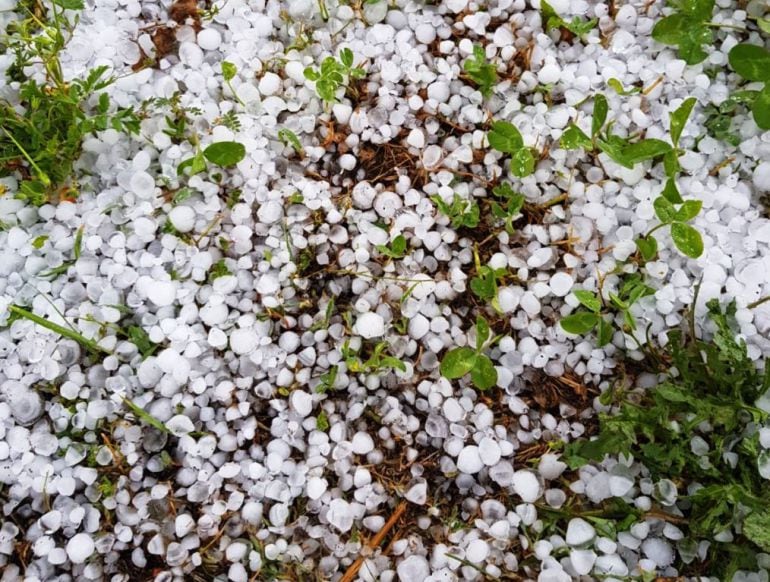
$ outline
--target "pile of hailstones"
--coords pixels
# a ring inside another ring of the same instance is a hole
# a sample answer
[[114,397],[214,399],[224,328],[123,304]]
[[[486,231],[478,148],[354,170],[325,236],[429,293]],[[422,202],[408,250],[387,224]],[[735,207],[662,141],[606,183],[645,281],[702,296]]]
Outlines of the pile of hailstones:
[[[665,138],[667,114],[691,95],[702,105],[724,101],[736,79],[724,67],[732,32],[706,63],[718,69],[711,77],[651,41],[649,32],[662,6],[636,1],[621,5],[613,18],[604,2],[552,0],[559,15],[598,18],[598,28],[571,44],[559,42],[558,31],[544,32],[539,11],[523,1],[364,2],[360,10],[332,0],[227,0],[200,25],[171,23],[179,44],[153,67],[122,75],[154,49],[147,25],[167,21],[168,3],[97,0],[83,13],[61,60],[68,77],[105,63],[122,76],[106,90],[120,107],[181,93],[181,106],[200,110],[191,124],[205,143],[235,140],[246,146],[246,158],[223,177],[214,169],[185,180],[175,170],[194,150],[164,134],[166,111],[149,108],[139,137],[108,130],[85,140],[78,201],[33,208],[7,195],[0,199],[0,324],[6,325],[11,302],[61,323],[62,315],[111,353],[96,359],[75,343],[22,319],[0,330],[0,474],[3,520],[0,529],[0,580],[196,579],[261,580],[280,572],[334,579],[362,555],[361,580],[475,580],[511,572],[549,582],[587,575],[616,580],[650,571],[674,576],[675,545],[683,533],[672,524],[650,518],[611,540],[581,518],[569,519],[563,534],[537,538],[544,525],[535,503],[559,509],[575,494],[594,503],[621,496],[642,510],[675,499],[675,488],[650,482],[637,464],[613,461],[569,475],[556,454],[545,454],[533,465],[516,460],[521,447],[582,436],[585,414],[564,403],[547,412],[532,403],[533,379],[570,373],[596,385],[615,368],[623,337],[601,350],[589,340],[567,337],[555,322],[577,305],[571,290],[597,286],[596,272],[608,273],[634,253],[634,238],[655,225],[651,202],[661,189],[661,177],[646,164],[627,171],[602,158],[601,165],[557,147],[567,123],[589,112],[583,104],[597,90],[607,94],[618,129]],[[770,226],[752,197],[770,189],[770,138],[738,113],[739,148],[728,147],[704,134],[701,106],[684,132],[681,188],[705,202],[695,226],[703,233],[707,251],[698,261],[686,260],[665,246],[645,273],[657,292],[634,308],[656,337],[678,321],[701,277],[701,301],[726,293],[738,301],[738,319],[754,358],[769,351],[770,309],[746,310],[746,305],[768,292]],[[508,326],[490,355],[497,367],[499,388],[484,398],[468,384],[439,378],[438,363],[446,348],[475,341],[467,280],[473,269],[473,241],[438,212],[430,197],[487,196],[486,179],[507,175],[507,161],[486,149],[483,126],[489,115],[516,123],[528,145],[550,150],[533,175],[514,184],[536,206],[567,192],[569,203],[551,204],[541,221],[492,238],[489,264],[516,275],[497,292]],[[327,111],[302,71],[348,46],[367,72],[360,103],[344,97]],[[385,144],[405,148],[416,167],[387,187],[367,174],[362,153]],[[488,100],[461,75],[461,67],[476,42],[499,67],[502,79]],[[406,369],[354,374],[342,354],[381,341]],[[382,528],[403,495],[408,503],[408,522],[385,553],[363,547]],[[127,321],[142,328],[158,349],[147,359],[117,330]],[[401,233],[409,241],[407,256],[385,261],[376,249]],[[653,88],[644,96],[620,97],[605,87],[609,78]],[[721,1],[714,21],[740,25],[747,14]],[[302,141],[303,159],[276,138],[279,128],[291,129]],[[18,17],[14,2],[0,0],[0,26]],[[223,84],[220,65],[226,59],[238,68],[231,89]],[[176,205],[162,194],[185,186],[194,194]],[[217,120],[235,111],[241,128],[227,128]],[[165,428],[127,409],[126,398]],[[74,260],[75,234],[83,227],[82,250]],[[238,191],[240,198],[228,207],[222,192]],[[8,176],[0,181],[11,194],[18,184]],[[227,273],[210,278],[213,265],[224,264]],[[4,77],[13,55],[2,56],[0,70]],[[10,100],[17,88],[12,82],[0,90]],[[43,275],[72,261],[58,276]],[[689,558],[706,555],[702,545]]]

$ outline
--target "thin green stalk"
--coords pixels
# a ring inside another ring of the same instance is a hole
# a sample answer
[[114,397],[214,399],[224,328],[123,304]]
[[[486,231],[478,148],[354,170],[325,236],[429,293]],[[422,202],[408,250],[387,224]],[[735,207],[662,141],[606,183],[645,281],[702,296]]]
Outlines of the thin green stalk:
[[749,309],[753,309],[761,305],[770,301],[770,295],[759,299],[747,305],[748,310]]
[[106,354],[111,354],[111,352],[94,341],[87,338],[78,332],[52,322],[29,311],[15,305],[10,305],[9,310],[12,314],[29,320],[36,324],[62,336],[75,341],[94,352],[100,352]]
[[9,139],[13,142],[30,164],[35,170],[42,183],[48,188],[51,184],[50,179],[36,163],[30,155],[24,148],[7,129],[3,128],[3,130]]

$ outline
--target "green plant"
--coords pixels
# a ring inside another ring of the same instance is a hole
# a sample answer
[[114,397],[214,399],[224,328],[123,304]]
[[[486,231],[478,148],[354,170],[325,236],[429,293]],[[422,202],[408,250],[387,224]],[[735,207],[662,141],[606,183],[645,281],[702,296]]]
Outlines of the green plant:
[[[770,453],[759,446],[758,431],[768,420],[768,413],[755,404],[770,388],[770,365],[762,373],[748,356],[745,343],[737,339],[733,327],[735,303],[723,310],[715,299],[706,304],[715,330],[711,340],[700,339],[679,330],[670,330],[662,361],[670,361],[670,370],[657,386],[648,390],[608,391],[601,397],[605,404],[615,403],[614,411],[600,415],[599,435],[594,439],[570,443],[565,447],[565,460],[574,468],[602,459],[607,455],[631,455],[642,463],[668,502],[676,506],[671,513],[681,516],[678,524],[686,536],[679,543],[680,548],[693,548],[702,540],[708,540],[709,575],[730,581],[738,568],[756,569],[757,552],[769,552],[770,513],[766,501],[770,492]],[[698,575],[698,564],[679,563],[679,575]]]
[[652,38],[663,44],[677,47],[679,56],[688,64],[692,65],[702,62],[709,54],[703,49],[703,45],[710,44],[713,40],[713,33],[710,21],[715,4],[714,0],[677,0],[668,2],[674,7],[674,13],[665,17],[656,23],[652,30]]
[[642,92],[642,88],[634,86],[627,89],[624,87],[620,80],[616,78],[610,78],[606,83],[620,95],[626,96],[636,94]]
[[342,85],[351,90],[350,80],[363,78],[366,74],[364,69],[359,66],[354,66],[354,55],[350,49],[344,48],[339,53],[339,59],[329,55],[323,60],[319,68],[307,67],[304,71],[305,78],[314,82],[317,93],[322,100],[327,103],[333,103],[337,101],[336,92]]
[[112,354],[109,350],[101,346],[97,341],[87,338],[72,326],[66,327],[55,323],[28,310],[16,305],[11,305],[7,307],[10,314],[7,325],[11,325],[16,319],[26,319],[63,337],[73,340],[80,344],[91,352],[97,354]]
[[204,149],[197,148],[194,156],[181,162],[177,168],[177,175],[184,175],[185,170],[189,168],[189,175],[191,176],[206,170],[207,166],[207,161],[217,166],[225,168],[234,166],[238,163],[245,157],[246,151],[245,146],[237,142],[227,141],[213,143]]
[[583,37],[598,25],[598,19],[595,18],[587,20],[575,17],[570,21],[566,21],[558,15],[551,5],[545,0],[540,0],[541,16],[546,31],[553,29],[566,29],[571,33],[578,37]]
[[479,315],[476,321],[476,340],[475,349],[467,346],[450,349],[444,356],[440,364],[440,374],[449,379],[458,379],[470,373],[471,381],[476,388],[483,391],[491,388],[497,383],[497,372],[490,358],[482,352],[490,337],[491,331],[487,321]]
[[615,314],[620,313],[625,330],[622,326],[620,331],[635,331],[637,326],[630,311],[632,306],[641,298],[653,294],[654,290],[645,283],[639,274],[633,274],[625,279],[621,285],[617,294],[613,293],[608,294],[609,303],[605,302],[601,294],[585,290],[579,290],[572,292],[581,305],[585,308],[565,317],[560,320],[560,325],[564,331],[578,335],[584,335],[596,329],[597,333],[597,342],[600,347],[609,343],[612,339]]
[[357,351],[351,348],[347,340],[343,345],[341,349],[342,356],[346,364],[348,371],[355,373],[375,373],[384,371],[388,369],[395,369],[403,372],[406,371],[406,366],[401,360],[387,354],[388,343],[384,341],[376,343],[369,357],[364,361],[361,360]]
[[740,135],[732,131],[732,122],[733,116],[737,109],[742,106],[751,106],[755,99],[757,92],[753,91],[738,91],[733,93],[724,101],[718,105],[713,105],[709,104],[704,107],[704,126],[707,130],[709,135],[718,140],[724,141],[733,146],[738,146],[742,142]]
[[594,103],[590,137],[578,127],[575,123],[571,123],[564,132],[560,141],[561,147],[568,149],[576,149],[583,148],[594,153],[601,151],[618,164],[630,169],[636,164],[665,155],[672,150],[671,146],[664,141],[652,138],[634,141],[629,137],[624,137],[611,133],[613,122],[607,122],[609,108],[606,96],[597,93],[594,97]]
[[294,132],[286,128],[283,128],[277,131],[277,136],[283,145],[293,148],[302,159],[305,154],[304,150],[298,137]]
[[406,254],[407,246],[407,241],[403,235],[398,235],[391,241],[390,246],[384,245],[376,245],[376,249],[382,254],[391,258],[401,258]]
[[511,235],[514,231],[513,223],[522,216],[521,211],[525,202],[525,198],[523,194],[514,191],[509,183],[503,183],[496,186],[492,189],[493,194],[501,200],[499,202],[495,200],[490,201],[490,207],[492,216],[503,221],[506,231]]
[[245,106],[244,102],[240,99],[231,82],[237,74],[237,68],[234,64],[224,60],[221,64],[221,68],[223,76],[224,81],[228,88],[229,88],[235,99],[241,106]]
[[759,127],[766,130],[770,128],[770,50],[760,46],[743,43],[733,47],[728,54],[728,59],[731,66],[740,76],[749,81],[764,82],[763,88],[754,97],[751,104],[751,109],[754,120]]
[[478,249],[474,247],[474,253],[475,275],[471,278],[469,286],[473,294],[483,301],[489,302],[495,310],[500,311],[497,295],[498,295],[498,281],[504,278],[508,273],[507,269],[503,268],[494,268],[488,265],[482,265],[478,253]]
[[315,388],[316,392],[324,393],[333,388],[336,382],[338,375],[339,369],[337,365],[332,365],[328,370],[328,371],[321,375],[319,384]]
[[473,199],[465,199],[454,193],[452,203],[448,204],[438,195],[431,196],[431,199],[442,213],[450,218],[450,223],[453,228],[467,227],[468,228],[474,228],[479,224],[480,212],[478,204]]
[[498,81],[498,76],[496,66],[486,61],[485,53],[483,47],[479,45],[474,45],[472,55],[467,58],[463,64],[463,70],[478,87],[480,92],[487,98],[491,95],[494,87]]
[[234,111],[229,111],[221,116],[215,120],[217,124],[221,125],[228,128],[234,133],[240,131],[242,127],[242,125],[237,113]]
[[520,178],[525,177],[533,173],[535,166],[535,157],[533,153],[533,148],[525,146],[520,132],[513,124],[503,121],[497,121],[492,124],[491,130],[488,132],[487,137],[490,147],[497,151],[511,155],[510,168],[513,175]]
[[225,259],[220,259],[212,265],[209,271],[208,276],[208,281],[211,282],[220,277],[226,276],[231,274],[231,273],[227,266]]

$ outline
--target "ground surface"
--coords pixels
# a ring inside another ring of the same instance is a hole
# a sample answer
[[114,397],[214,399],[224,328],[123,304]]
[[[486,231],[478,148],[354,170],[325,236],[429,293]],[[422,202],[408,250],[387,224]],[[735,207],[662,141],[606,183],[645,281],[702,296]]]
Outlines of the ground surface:
[[[675,8],[660,2],[553,1],[556,23],[536,0],[344,2],[229,0],[222,2],[87,0],[69,38],[59,55],[63,78],[70,82],[103,65],[118,79],[104,88],[111,112],[132,107],[139,131],[117,126],[87,133],[65,189],[38,205],[15,196],[35,169],[19,153],[0,181],[0,418],[1,580],[344,580],[647,579],[684,573],[718,576],[708,544],[740,534],[740,527],[685,545],[687,506],[674,503],[687,475],[660,480],[630,457],[570,469],[559,457],[564,443],[600,433],[596,412],[609,410],[599,395],[618,385],[652,387],[669,360],[646,366],[653,346],[666,346],[669,330],[689,325],[698,335],[711,333],[706,302],[736,303],[734,334],[745,340],[750,361],[770,354],[770,233],[763,197],[770,191],[770,132],[760,130],[744,104],[718,111],[731,93],[759,89],[728,67],[728,51],[739,42],[768,46],[756,23],[768,11],[763,2],[716,2],[705,60],[688,66],[673,47],[652,40],[651,28]],[[703,203],[685,221],[700,233],[703,251],[682,254],[674,226],[656,230],[657,249],[645,261],[635,241],[661,223],[656,201],[668,180],[661,155],[624,166],[590,144],[598,94],[606,96],[610,135],[672,142],[670,114],[694,97],[692,113],[681,131],[676,182],[683,198]],[[48,75],[38,61],[17,72],[8,47],[0,60],[0,98],[22,112],[21,76],[45,83]],[[581,310],[578,290],[599,293],[605,323],[580,335],[567,333],[558,321]],[[53,14],[50,3],[0,1],[0,25]],[[488,137],[497,121],[511,122],[522,135],[501,147]],[[588,137],[588,146],[568,150],[562,136],[573,121]],[[761,410],[747,430],[756,437],[755,452],[770,446]],[[590,509],[618,502],[638,513],[598,519]],[[747,579],[767,580],[767,553],[745,566]],[[322,80],[328,56],[337,57],[337,91]],[[242,144],[218,158],[210,143]],[[446,354],[466,345],[452,370]],[[100,99],[94,94],[81,107],[93,113]],[[54,331],[24,313],[65,326]]]

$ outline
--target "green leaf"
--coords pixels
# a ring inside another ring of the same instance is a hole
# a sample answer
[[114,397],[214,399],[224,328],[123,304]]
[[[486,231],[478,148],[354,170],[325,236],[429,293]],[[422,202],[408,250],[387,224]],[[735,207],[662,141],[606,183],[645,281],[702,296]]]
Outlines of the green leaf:
[[676,221],[686,222],[694,218],[701,210],[703,204],[701,200],[688,200],[683,202],[682,206],[677,210],[674,217]]
[[591,134],[595,137],[604,125],[606,121],[608,113],[608,102],[605,96],[601,94],[597,94],[594,98],[594,104],[593,113]]
[[728,60],[732,68],[743,78],[752,81],[765,81],[770,80],[770,51],[761,46],[744,43],[735,46],[731,49],[728,55]]
[[512,154],[523,147],[523,139],[518,129],[513,124],[503,121],[493,122],[491,131],[487,133],[487,138],[491,147],[499,152]]
[[671,145],[661,140],[655,139],[645,139],[627,146],[623,148],[621,155],[629,164],[633,165],[662,155],[671,150]]
[[670,201],[664,197],[660,196],[654,200],[653,205],[656,216],[661,222],[667,224],[673,222],[676,218],[676,209]]
[[52,0],[52,3],[65,9],[74,10],[80,10],[84,9],[84,2],[81,0]]
[[522,178],[530,175],[533,173],[535,166],[535,159],[530,148],[522,147],[513,154],[511,159],[510,166],[512,173],[517,177]]
[[211,162],[222,167],[230,167],[235,165],[245,158],[246,150],[243,144],[235,142],[224,141],[211,144],[202,152],[205,158]]
[[560,139],[560,144],[562,148],[569,150],[581,148],[589,148],[593,145],[591,140],[575,123],[571,123],[563,133]]
[[683,202],[683,200],[679,192],[674,178],[669,178],[666,183],[661,193],[664,198],[673,204],[679,204]]
[[674,147],[678,147],[680,137],[695,104],[696,100],[693,96],[685,100],[675,111],[670,114],[670,127],[671,139]]
[[181,162],[177,168],[177,175],[183,175],[186,168],[190,168],[189,176],[192,176],[206,170],[206,164],[202,152],[197,152],[194,156]]
[[709,20],[712,15],[715,3],[715,0],[677,0],[676,5],[680,11],[689,15],[701,21]]
[[766,130],[770,129],[770,82],[768,82],[757,96],[752,105],[752,111],[753,117],[757,125],[762,129]]
[[653,39],[663,44],[670,45],[679,45],[687,35],[688,30],[697,25],[697,20],[679,13],[675,14],[665,17],[658,21],[654,26],[651,33]]
[[597,342],[599,347],[605,346],[612,340],[613,334],[613,329],[611,323],[607,321],[603,318],[599,318],[599,323],[597,337]]
[[756,24],[757,22],[758,27],[764,32],[768,34],[770,34],[770,18],[758,18]]
[[449,379],[455,379],[460,378],[471,371],[475,365],[478,357],[476,351],[471,348],[466,346],[450,350],[444,356],[440,365],[440,371],[441,375]]
[[472,382],[478,389],[483,391],[491,388],[497,383],[497,372],[491,360],[487,356],[479,354],[474,365],[470,372]]
[[589,312],[579,312],[565,317],[560,320],[560,324],[563,330],[571,334],[582,335],[591,331],[599,322],[601,317],[595,313]]
[[679,172],[681,168],[678,158],[679,156],[679,150],[673,149],[664,154],[663,161],[664,171],[667,177],[674,178]]
[[570,22],[564,22],[563,26],[572,33],[581,38],[595,28],[598,23],[598,19],[594,18],[589,20],[584,20],[575,16]]
[[480,351],[488,339],[490,335],[490,328],[488,324],[484,318],[479,315],[476,320],[476,352]]
[[612,78],[607,81],[608,86],[615,90],[619,95],[625,95],[623,96],[639,93],[643,90],[639,87],[635,87],[633,86],[627,89],[623,87],[621,81],[616,78]]
[[224,80],[228,82],[232,80],[236,76],[237,72],[237,68],[234,64],[224,60],[221,64],[221,68]]
[[316,81],[320,79],[320,75],[316,70],[311,67],[306,67],[303,73],[305,78],[311,81]]
[[671,226],[671,233],[672,239],[676,247],[685,255],[692,258],[698,258],[703,253],[704,247],[703,241],[699,232],[694,228],[686,224],[679,222],[674,222]]
[[343,48],[339,54],[340,60],[345,67],[349,69],[353,66],[354,58],[353,52],[348,48]]
[[598,296],[593,292],[586,290],[577,290],[573,293],[580,303],[594,313],[598,313],[601,311],[602,303]]
[[642,257],[645,261],[649,261],[653,260],[657,253],[657,240],[651,236],[643,237],[636,240],[636,244]]
[[745,519],[743,525],[743,532],[745,536],[765,552],[770,552],[770,510],[764,509],[750,513]]

